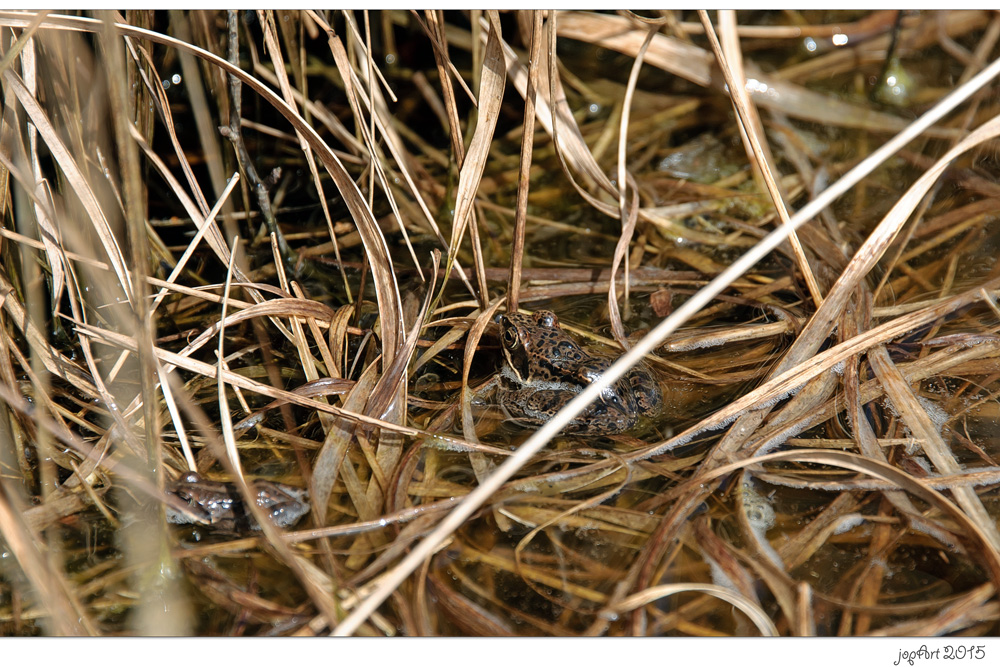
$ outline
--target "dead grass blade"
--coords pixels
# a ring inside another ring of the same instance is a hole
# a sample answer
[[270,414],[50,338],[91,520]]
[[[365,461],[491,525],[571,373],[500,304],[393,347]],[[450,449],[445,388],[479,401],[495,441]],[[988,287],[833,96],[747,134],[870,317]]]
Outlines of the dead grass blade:
[[97,634],[93,623],[72,592],[63,573],[54,571],[48,558],[37,550],[36,546],[40,541],[36,535],[32,535],[23,520],[23,511],[15,506],[8,488],[9,481],[0,479],[0,531],[8,548],[12,551],[25,576],[39,598],[36,603],[49,612],[54,634],[66,636],[81,636]]
[[[619,266],[625,259],[624,274],[625,278],[624,299],[627,309],[629,300],[629,269],[627,253],[634,233],[639,206],[637,185],[627,170],[626,155],[629,122],[632,100],[641,67],[646,53],[659,28],[657,23],[648,27],[646,36],[638,52],[630,73],[623,102],[619,131],[617,170],[617,181],[620,185],[618,192],[618,216],[622,224],[622,230],[613,256],[608,296],[609,317],[615,339],[623,349],[627,349],[628,345],[618,304],[615,276]],[[631,205],[626,207],[626,194],[631,191]]]
[[[43,175],[38,153],[38,132],[34,125],[28,123],[28,140],[31,169],[35,183],[33,199],[36,223],[39,230],[39,236],[44,246],[49,268],[52,274],[52,304],[59,304],[64,290],[65,272],[64,258],[60,250],[61,245],[58,229],[49,213],[55,210],[53,197],[49,185]],[[22,67],[31,96],[37,95],[37,79],[35,51],[35,42],[30,38],[49,12],[41,12],[29,27],[25,29],[0,62],[0,71],[6,71],[18,53],[23,50]]]
[[[469,376],[473,359],[483,333],[493,321],[494,315],[504,300],[496,299],[491,305],[478,315],[467,333],[462,369],[461,413],[462,417],[462,432],[467,441],[479,443],[476,431],[475,422],[472,411],[472,393],[469,387]],[[476,451],[468,454],[476,478],[480,483],[489,477],[495,467],[490,459],[485,454]],[[497,510],[494,515],[498,528],[506,533],[511,527],[509,520]]]
[[[451,62],[448,53],[446,38],[444,31],[444,12],[439,10],[425,10],[426,22],[422,24],[432,46],[432,50],[438,70],[440,83],[444,100],[443,107],[449,130],[449,137],[452,147],[452,153],[460,169],[465,162],[465,148],[462,142],[463,133],[459,119],[452,82],[452,78],[446,64]],[[482,82],[479,90],[482,94]]]
[[683,583],[656,586],[630,596],[615,605],[612,609],[612,613],[626,613],[667,596],[690,592],[702,592],[728,602],[747,615],[756,626],[763,636],[779,636],[778,630],[760,606],[747,598],[727,588],[713,584]]
[[[225,356],[224,352],[225,336],[225,324],[232,273],[239,237],[234,237],[232,245],[232,249],[222,300],[222,308],[219,326],[219,339],[217,352],[218,366],[216,376],[224,446],[228,456],[229,463],[237,478],[245,484],[239,455],[233,429],[226,391],[226,386],[223,380],[225,369]],[[248,494],[244,497],[252,500],[252,494]],[[251,501],[249,505],[257,506]]]
[[47,337],[30,319],[24,305],[17,299],[11,297],[15,292],[14,288],[2,271],[0,273],[0,303],[12,322],[16,323],[16,329],[27,341],[32,355],[42,362],[46,370],[54,376],[74,384],[92,398],[97,398],[99,393],[88,373],[77,364],[51,347],[48,343]]
[[[160,157],[154,153],[144,138],[135,128],[130,126],[130,132],[134,140],[169,187],[181,205],[191,218],[199,232],[205,239],[215,255],[224,265],[228,265],[228,252],[225,241],[216,221],[212,217],[206,218],[202,215],[201,210],[187,194]],[[236,276],[240,282],[247,283],[252,282],[237,265],[234,269]],[[251,297],[258,298],[256,291],[250,290]]]
[[[915,25],[908,25],[904,18],[903,29],[899,37],[910,48],[919,49],[938,42],[944,42],[944,48],[948,48],[949,41],[970,31],[982,28],[987,16],[980,10],[960,10],[937,13],[927,13],[916,17]],[[860,52],[887,53],[892,37],[888,24],[894,22],[896,17],[892,16],[881,30],[875,29],[882,34],[869,39],[848,39],[853,46],[846,49],[833,49],[815,58],[786,67],[780,73],[782,78],[792,81],[807,80],[823,72],[852,70],[856,65]],[[873,16],[873,23],[877,24],[877,19]],[[862,33],[868,33],[868,29],[862,29]],[[947,39],[941,40],[942,34]]]
[[[306,140],[300,132],[296,129],[296,136],[306,161],[314,186],[318,193],[318,197],[331,238],[338,266],[344,286],[350,301],[351,290],[344,267],[337,238],[323,186],[313,153]],[[274,30],[273,11],[259,12],[267,18],[262,23],[264,30],[264,44],[270,56],[282,95],[289,107],[297,111],[296,100],[291,88],[284,63]]]
[[[385,102],[371,72],[374,66],[366,55],[366,50],[359,36],[359,30],[350,12],[344,12],[344,17],[351,29],[348,33],[353,37],[351,41],[366,60],[368,67],[364,70],[369,92],[368,98],[364,94],[364,90],[354,71],[347,62],[344,47],[330,29],[330,44],[347,89],[358,126],[361,130],[370,156],[369,163],[372,169],[368,189],[370,198],[374,197],[374,178],[378,178],[379,184],[391,207],[397,224],[421,280],[425,279],[421,267],[411,243],[408,233],[385,171],[374,132],[376,127],[385,127],[386,123],[377,123],[376,119],[380,106],[384,108]],[[366,103],[369,110],[369,123],[365,125],[361,108]],[[400,169],[405,172],[408,168],[405,162],[399,161]]]
[[[869,352],[867,356],[877,377],[885,388],[887,395],[911,431],[921,440],[924,451],[940,472],[953,475],[963,472],[950,449],[944,441],[940,430],[941,426],[934,423],[893,362],[884,346],[879,346]],[[1000,538],[995,521],[989,514],[979,498],[970,487],[960,486],[951,490],[959,504],[977,525],[978,532],[986,537],[995,553],[1000,549]],[[1000,552],[996,557],[1000,563]]]
[[[163,87],[162,81],[146,49],[134,45],[132,40],[126,38],[125,42],[130,51],[136,67],[151,97],[155,101],[157,110],[164,124],[174,150],[174,154],[202,215],[206,214],[208,210],[207,201],[200,187],[177,134],[170,106],[170,101]],[[133,134],[141,136],[140,131],[133,125],[128,128]],[[153,73],[152,77],[147,76],[149,71]]]
[[[607,193],[616,193],[617,189],[598,164],[588,147],[568,104],[558,73],[556,55],[556,41],[559,13],[551,12],[546,26],[548,41],[548,50],[545,54],[547,68],[540,68],[540,73],[545,75],[538,90],[548,92],[547,99],[536,99],[536,112],[539,121],[551,136],[563,169],[573,186],[590,205],[613,217],[616,213],[616,208],[592,195],[573,178],[573,172],[579,175],[589,184],[594,184]],[[505,51],[508,64],[508,72],[522,96],[526,93],[526,80],[523,67],[518,64],[517,57],[511,48]]]
[[[524,99],[525,105],[522,127],[516,208],[510,263],[510,272],[507,283],[507,308],[513,312],[518,309],[527,213],[528,194],[530,185],[530,170],[532,159],[535,118],[535,105],[537,94],[539,75],[539,63],[541,56],[542,28],[542,12],[537,10],[530,12],[531,30],[530,54],[527,83]],[[523,13],[519,13],[519,19],[523,18]]]
[[368,412],[380,417],[384,418],[394,401],[398,399],[405,404],[408,372],[407,368],[413,360],[413,355],[428,315],[430,304],[434,294],[440,261],[440,253],[435,250],[432,255],[432,266],[431,281],[420,310],[414,319],[413,324],[400,352],[390,365],[385,368],[381,378],[369,397],[367,408]]
[[[316,514],[317,523],[321,526],[325,525],[329,499],[350,446],[357,423],[347,419],[337,419],[331,426],[327,433],[323,444],[313,466],[313,484],[312,488],[313,510]],[[363,373],[353,389],[345,395],[342,405],[343,410],[359,413],[363,411],[368,396],[374,387],[377,376],[372,373]]]
[[[747,83],[743,68],[743,60],[735,30],[736,26],[735,13],[731,10],[719,10],[719,19],[724,31],[723,37],[727,42],[728,56],[724,54],[705,11],[699,9],[699,14],[725,80],[738,118],[741,135],[755,169],[755,175],[760,174],[783,225],[788,225],[788,213],[782,196],[774,177],[775,172],[773,155],[767,145],[762,123],[747,93]],[[815,305],[819,306],[823,300],[817,283],[795,230],[789,229],[788,238]]]
[[[872,427],[863,413],[863,404],[861,400],[860,373],[860,356],[848,359],[844,372],[845,397],[848,404],[847,413],[854,427],[854,433],[859,451],[870,459],[887,462],[887,457],[877,442]],[[940,539],[940,531],[923,519],[921,514],[906,495],[897,491],[887,491],[886,497],[914,526]],[[862,302],[853,317],[847,312],[841,320],[842,329],[846,338],[851,338],[864,328],[868,320],[867,310],[871,307],[871,300],[866,294],[857,300]]]
[[1000,617],[1000,605],[995,600],[996,589],[994,584],[986,584],[978,587],[952,604],[946,605],[935,614],[929,618],[894,624],[871,632],[870,636],[915,636],[932,637],[945,636],[959,632],[978,623]]
[[2,78],[10,90],[15,94],[45,142],[47,147],[65,174],[67,179],[89,217],[95,233],[99,238],[126,298],[130,303],[134,303],[131,275],[126,266],[120,249],[103,211],[86,178],[78,167],[74,158],[54,129],[45,112],[28,90],[20,76],[8,68],[2,74]]
[[[445,271],[445,281],[449,276],[453,260],[458,254],[466,229],[471,224],[475,224],[473,217],[473,205],[483,172],[499,114],[505,80],[500,42],[501,38],[499,16],[494,12],[489,12],[490,24],[478,98],[479,102],[477,125],[459,174],[459,180],[455,195],[455,203],[453,225]],[[487,294],[480,292],[480,301],[485,302]],[[485,277],[479,271],[481,284],[485,286]]]
[[[555,60],[549,54],[555,54],[555,14],[551,14],[545,25],[548,48],[539,54],[546,62],[539,64],[538,95],[535,100],[536,117],[545,130],[552,136],[560,160],[565,161],[564,170],[576,190],[594,207],[612,217],[616,216],[616,208],[594,197],[574,180],[572,174],[580,174],[587,182],[596,184],[609,194],[617,191],[594,159],[572,114],[565,97],[557,72]],[[523,97],[528,93],[528,70],[522,64],[515,51],[505,42],[501,42],[507,74],[515,88]],[[452,41],[464,42],[468,48],[472,48],[471,38],[452,29]],[[481,26],[486,27],[486,20],[481,19]]]
[[[635,57],[641,48],[644,40],[644,30],[636,29],[636,25],[632,20],[619,16],[568,11],[559,11],[558,16],[558,36],[590,43]],[[711,81],[712,56],[701,48],[667,35],[657,34],[649,45],[649,51],[645,58],[650,64],[702,86],[707,86]]]
[[[231,193],[240,180],[239,172],[235,172],[231,177],[220,198],[199,226],[195,235],[174,267],[166,280],[167,283],[174,283],[186,267],[187,263],[210,228],[214,227],[216,217]],[[168,286],[163,286],[154,297],[150,310],[153,313],[169,291]]]
[[[1000,133],[1000,116],[985,123],[946,153],[933,167],[922,174],[893,207],[855,255],[851,262],[831,289],[826,300],[807,325],[777,372],[787,367],[788,363],[799,363],[816,350],[822,339],[826,337],[857,285],[869,272],[901,230],[907,219],[944,170],[955,158],[981,143],[994,138]],[[995,61],[994,66],[999,65],[1000,61]]]
[[[447,243],[418,185],[420,180],[412,174],[411,165],[414,161],[409,155],[392,121],[392,117],[381,95],[375,95],[373,120],[397,165],[410,193],[414,198],[423,219],[437,237],[442,247],[446,247]],[[328,42],[335,59],[346,58],[346,53],[343,46],[328,24],[311,11],[309,15],[329,34]],[[456,262],[455,267],[471,294],[475,292],[460,264]],[[371,104],[362,91],[355,87],[354,89],[362,103],[372,108]],[[394,212],[398,220],[402,220],[398,211],[394,207]],[[335,116],[330,121],[336,121]]]
[[[49,9],[35,13],[32,19],[22,30],[17,39],[6,51],[2,59],[0,59],[0,73],[4,72],[10,67],[21,52],[31,44],[32,37],[38,29],[40,25],[51,12]],[[26,69],[32,69],[29,65]]]

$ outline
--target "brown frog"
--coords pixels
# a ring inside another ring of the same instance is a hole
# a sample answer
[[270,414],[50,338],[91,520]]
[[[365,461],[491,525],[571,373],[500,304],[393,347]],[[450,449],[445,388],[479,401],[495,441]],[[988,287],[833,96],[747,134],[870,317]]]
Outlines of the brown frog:
[[[555,314],[541,309],[532,315],[510,313],[499,316],[501,346],[506,363],[500,373],[500,386],[496,391],[497,401],[510,418],[522,424],[540,425],[546,422],[567,403],[604,373],[614,360],[592,354],[583,348],[562,330]],[[619,434],[636,428],[643,421],[654,417],[661,411],[663,400],[659,385],[648,369],[638,365],[604,390],[597,400],[567,425],[566,431],[598,435]]]
[[[171,484],[167,491],[190,505],[190,511],[182,512],[167,505],[166,514],[168,522],[176,524],[196,523],[210,525],[222,531],[238,533],[260,530],[260,526],[246,507],[235,485],[203,479],[197,472],[188,472]],[[251,483],[258,507],[262,508],[278,527],[290,527],[311,510],[306,497],[307,490],[261,479]]]

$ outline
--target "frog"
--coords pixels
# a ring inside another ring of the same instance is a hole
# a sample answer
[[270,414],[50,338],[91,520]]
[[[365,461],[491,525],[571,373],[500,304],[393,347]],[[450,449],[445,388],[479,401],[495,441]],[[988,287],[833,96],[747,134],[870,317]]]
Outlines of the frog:
[[[502,314],[497,318],[504,363],[500,371],[496,399],[502,409],[510,419],[522,425],[541,426],[586,387],[600,378],[613,363],[614,359],[590,352],[578,343],[563,330],[555,313],[547,310],[539,310],[530,315],[517,312]],[[565,427],[566,432],[593,435],[615,435],[631,431],[655,418],[662,410],[663,396],[659,384],[647,367],[641,364],[632,368],[621,378],[604,389],[597,399]]]
[[[167,506],[166,511],[167,522],[174,524],[200,524],[212,526],[222,532],[241,533],[260,530],[260,526],[246,507],[235,485],[206,479],[196,472],[188,472],[169,485],[167,491],[189,505],[190,511],[183,511]],[[282,527],[291,527],[310,511],[305,489],[265,480],[256,480],[250,484],[258,506],[268,514],[275,525]]]

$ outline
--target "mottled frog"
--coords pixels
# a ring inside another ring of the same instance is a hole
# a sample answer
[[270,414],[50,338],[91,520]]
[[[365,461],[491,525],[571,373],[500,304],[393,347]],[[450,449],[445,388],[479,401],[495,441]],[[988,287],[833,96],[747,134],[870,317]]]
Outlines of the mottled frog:
[[[190,511],[182,512],[167,505],[166,514],[168,522],[178,524],[194,523],[211,525],[221,531],[237,533],[261,529],[246,507],[235,485],[204,479],[196,472],[188,472],[169,486],[168,491],[190,505]],[[290,527],[310,511],[310,507],[306,499],[307,493],[304,489],[258,479],[249,486],[254,492],[257,505],[265,511],[278,527]]]
[[[519,313],[499,315],[501,346],[506,363],[501,372],[497,401],[512,420],[529,425],[542,425],[567,403],[604,373],[614,360],[588,352],[562,330],[555,314],[541,309],[530,316]],[[566,431],[598,435],[619,434],[636,428],[643,419],[651,419],[661,411],[663,400],[659,385],[648,369],[638,365],[602,392],[599,398],[567,425]]]

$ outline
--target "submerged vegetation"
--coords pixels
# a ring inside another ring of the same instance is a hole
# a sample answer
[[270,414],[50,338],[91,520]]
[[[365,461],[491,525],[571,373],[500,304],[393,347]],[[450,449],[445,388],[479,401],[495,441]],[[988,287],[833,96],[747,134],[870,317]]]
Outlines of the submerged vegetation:
[[0,11],[0,409],[0,634],[267,635],[996,635],[1000,629],[1000,402],[1000,225],[998,175],[1000,15],[989,12],[479,12],[99,12],[88,14]]

